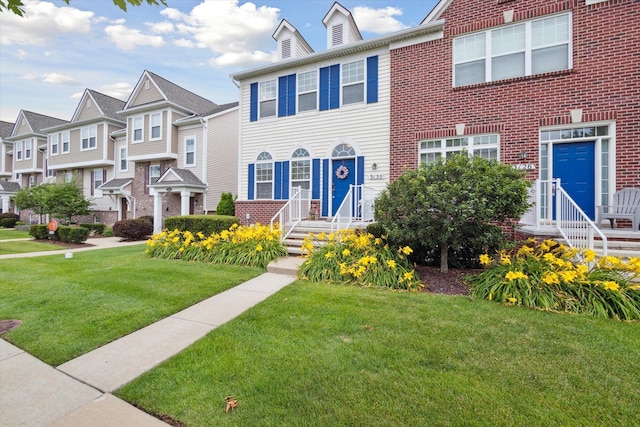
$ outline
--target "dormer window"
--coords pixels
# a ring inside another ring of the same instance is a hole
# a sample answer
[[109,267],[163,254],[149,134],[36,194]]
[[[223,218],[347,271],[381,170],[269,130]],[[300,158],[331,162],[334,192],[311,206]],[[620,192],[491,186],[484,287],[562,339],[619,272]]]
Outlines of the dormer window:
[[332,46],[338,46],[343,44],[343,24],[339,24],[332,27]]
[[291,39],[285,39],[287,40],[283,40],[281,45],[282,59],[290,58],[291,56]]

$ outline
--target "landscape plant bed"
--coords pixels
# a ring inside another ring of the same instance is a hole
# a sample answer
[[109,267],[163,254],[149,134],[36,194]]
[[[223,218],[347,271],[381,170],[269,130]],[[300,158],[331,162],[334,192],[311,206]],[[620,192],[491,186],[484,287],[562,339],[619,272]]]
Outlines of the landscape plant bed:
[[[639,425],[637,406],[640,390],[640,324],[510,307],[468,297],[401,292],[355,286],[298,281],[204,337],[188,349],[120,389],[116,395],[176,425],[203,426],[290,425],[466,425],[483,426],[506,425],[533,426],[554,425]],[[225,397],[233,396],[239,406],[226,413]]]

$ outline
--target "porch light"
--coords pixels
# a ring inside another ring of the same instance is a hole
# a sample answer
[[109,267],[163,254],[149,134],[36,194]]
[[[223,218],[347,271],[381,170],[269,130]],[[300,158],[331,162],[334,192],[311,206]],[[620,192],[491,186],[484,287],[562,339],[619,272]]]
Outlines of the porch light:
[[166,188],[167,193],[168,192],[171,192],[173,190],[171,189],[173,188],[170,187]]
[[519,158],[523,160],[526,160],[528,157],[528,153],[524,150],[519,153]]

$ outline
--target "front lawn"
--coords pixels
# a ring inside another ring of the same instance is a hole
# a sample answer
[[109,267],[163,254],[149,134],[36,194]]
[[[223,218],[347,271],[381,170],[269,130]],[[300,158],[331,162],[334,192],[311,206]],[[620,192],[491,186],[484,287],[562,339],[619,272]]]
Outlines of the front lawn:
[[9,341],[51,365],[58,365],[230,288],[260,274],[263,270],[256,268],[215,265],[149,258],[144,252],[145,248],[143,244],[119,248],[77,252],[69,260],[60,255],[29,258],[0,260],[0,320],[17,319],[23,322],[19,327],[2,336]]
[[[569,425],[579,426],[640,425],[640,323],[622,322],[588,316],[545,312],[519,307],[507,307],[479,299],[322,284],[298,281],[211,333],[180,354],[120,389],[117,395],[155,414],[165,414],[190,426],[305,425],[416,426],[420,425],[527,426]],[[238,407],[229,413],[224,413],[226,396],[237,398]]]
[[19,241],[0,241],[0,255],[9,254],[13,254],[59,250],[65,249],[65,247],[49,243],[45,243],[41,241],[31,241],[27,240]]
[[21,230],[9,229],[0,228],[0,241],[2,240],[15,239],[26,238],[30,238],[33,236],[30,236],[28,231]]

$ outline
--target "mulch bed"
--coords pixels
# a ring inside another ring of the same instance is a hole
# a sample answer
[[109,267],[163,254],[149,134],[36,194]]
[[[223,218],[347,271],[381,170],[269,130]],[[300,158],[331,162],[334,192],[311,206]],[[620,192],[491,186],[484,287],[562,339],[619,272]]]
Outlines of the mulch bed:
[[469,288],[464,282],[465,277],[471,275],[476,274],[481,270],[467,269],[454,269],[450,268],[447,273],[441,273],[439,267],[416,265],[415,269],[419,276],[422,283],[426,285],[423,290],[426,292],[451,295],[469,295]]
[[11,330],[19,326],[22,322],[23,321],[19,320],[12,319],[10,320],[0,320],[0,334],[2,334]]

